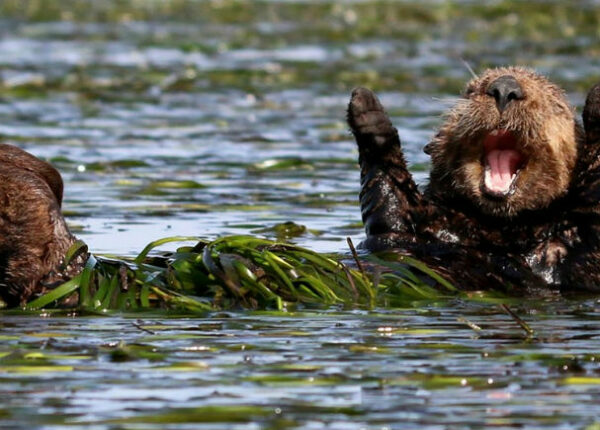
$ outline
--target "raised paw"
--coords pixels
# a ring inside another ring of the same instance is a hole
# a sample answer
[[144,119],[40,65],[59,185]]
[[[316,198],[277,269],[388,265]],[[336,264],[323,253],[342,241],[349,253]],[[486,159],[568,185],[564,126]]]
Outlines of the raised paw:
[[360,149],[377,149],[381,150],[393,146],[399,146],[399,140],[397,131],[393,126],[382,105],[375,94],[368,89],[360,87],[353,90],[347,113],[347,121],[356,139]]

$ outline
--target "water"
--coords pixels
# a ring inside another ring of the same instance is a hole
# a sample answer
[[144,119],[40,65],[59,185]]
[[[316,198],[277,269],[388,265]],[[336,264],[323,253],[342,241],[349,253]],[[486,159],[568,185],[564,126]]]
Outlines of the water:
[[102,318],[13,316],[4,318],[1,334],[6,353],[0,360],[2,404],[0,429],[34,428],[163,429],[269,429],[292,428],[312,429],[457,428],[582,428],[600,418],[598,302],[591,301],[574,303],[561,301],[514,308],[523,313],[536,334],[531,338],[507,315],[495,306],[457,303],[380,312],[327,312],[288,314],[250,313],[221,313],[207,318],[134,316]]
[[[351,88],[361,84],[376,89],[398,129],[418,183],[425,182],[428,159],[421,151],[469,76],[463,58],[477,71],[489,66],[519,63],[535,67],[563,86],[574,105],[581,108],[587,89],[600,78],[597,31],[600,15],[597,1],[481,2],[412,1],[386,2],[317,0],[248,2],[176,0],[161,2],[71,0],[56,2],[4,0],[0,5],[0,137],[54,163],[65,179],[64,211],[72,230],[98,254],[135,255],[151,240],[170,235],[195,235],[211,239],[225,234],[256,233],[290,220],[309,228],[294,242],[318,251],[345,253],[347,235],[357,244],[363,235],[358,204],[357,152],[343,119]],[[420,303],[409,309],[362,311],[333,310],[299,314],[229,313],[193,318],[162,313],[132,315],[86,316],[4,313],[0,322],[0,428],[185,429],[255,429],[514,428],[599,428],[598,303],[593,299],[556,299],[527,301],[514,308],[536,332],[532,338],[494,304],[460,303]],[[482,328],[475,331],[464,318]]]

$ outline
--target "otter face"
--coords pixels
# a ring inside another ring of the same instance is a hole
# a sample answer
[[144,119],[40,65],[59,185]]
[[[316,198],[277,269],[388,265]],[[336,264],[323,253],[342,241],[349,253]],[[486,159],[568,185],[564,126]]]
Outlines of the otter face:
[[432,159],[430,191],[434,193],[465,197],[471,201],[485,213],[505,217],[513,216],[524,210],[543,209],[567,191],[576,160],[578,143],[581,133],[563,91],[543,77],[527,69],[516,67],[489,69],[481,76],[468,83],[464,97],[450,111],[438,134],[426,148]]

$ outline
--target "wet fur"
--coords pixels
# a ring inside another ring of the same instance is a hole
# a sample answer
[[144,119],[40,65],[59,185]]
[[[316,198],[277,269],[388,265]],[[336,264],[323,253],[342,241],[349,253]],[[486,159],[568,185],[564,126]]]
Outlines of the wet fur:
[[63,191],[63,183],[60,174],[49,164],[14,146],[0,144],[0,296],[10,306],[23,304],[31,298],[69,279],[81,270],[85,258],[79,257],[67,267],[62,267],[64,255],[76,239],[69,231],[61,212],[61,206]]
[[[543,77],[523,68],[502,68],[487,71],[467,85],[464,98],[451,109],[439,131],[425,149],[433,157],[430,182],[424,193],[419,192],[406,167],[397,133],[374,94],[363,88],[354,90],[348,110],[348,122],[358,144],[361,170],[361,208],[367,236],[362,245],[371,250],[394,249],[417,257],[436,268],[464,289],[496,288],[522,291],[558,289],[600,291],[600,87],[596,86],[589,93],[583,115],[585,133],[575,120],[573,111],[561,90]],[[515,193],[501,201],[487,198],[481,193],[482,174],[482,143],[485,135],[496,128],[508,129],[518,136],[529,161],[517,179]],[[527,97],[512,103],[501,115],[493,98],[485,94],[485,87],[496,78],[508,74],[515,76]]]

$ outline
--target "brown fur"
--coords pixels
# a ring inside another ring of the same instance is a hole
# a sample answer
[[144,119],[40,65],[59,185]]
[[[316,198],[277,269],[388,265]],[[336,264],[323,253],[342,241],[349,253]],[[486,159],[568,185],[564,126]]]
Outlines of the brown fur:
[[52,166],[16,147],[0,144],[0,296],[10,305],[23,304],[34,295],[42,292],[78,273],[83,263],[83,258],[79,258],[68,267],[62,267],[63,259],[67,250],[74,243],[75,239],[68,229],[60,210],[63,188],[61,176]]
[[[590,91],[584,111],[585,134],[574,118],[574,113],[561,90],[542,76],[523,68],[512,67],[488,70],[468,84],[465,95],[447,115],[444,123],[426,150],[432,157],[431,181],[423,195],[418,191],[404,162],[397,133],[374,94],[365,89],[354,90],[348,111],[348,121],[359,146],[361,170],[361,205],[367,236],[364,246],[372,250],[395,248],[420,258],[466,289],[493,287],[528,290],[549,288],[600,290],[600,148],[600,85]],[[525,162],[513,183],[511,191],[500,198],[482,192],[484,173],[484,139],[491,132],[498,129],[510,131]],[[523,95],[501,107],[489,91],[494,81],[507,76],[519,84]]]

